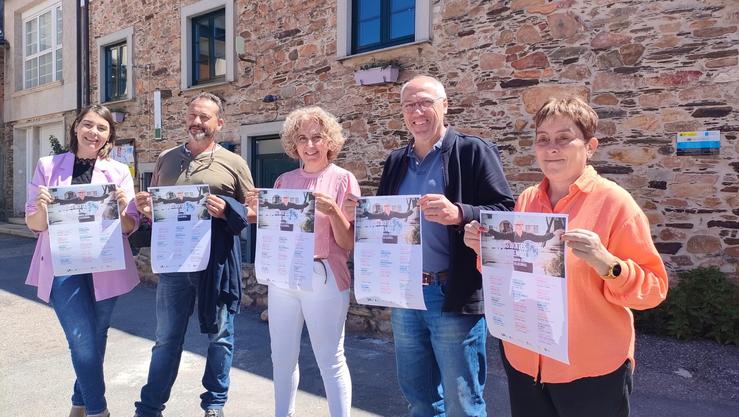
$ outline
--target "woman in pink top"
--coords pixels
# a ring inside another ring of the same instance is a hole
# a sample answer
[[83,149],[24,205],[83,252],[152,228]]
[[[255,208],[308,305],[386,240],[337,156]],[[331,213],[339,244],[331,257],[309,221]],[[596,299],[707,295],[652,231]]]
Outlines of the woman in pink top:
[[140,281],[128,242],[124,240],[125,270],[61,276],[54,276],[48,231],[47,205],[54,200],[47,187],[66,186],[78,184],[117,184],[116,196],[124,238],[138,227],[139,218],[135,206],[131,202],[134,195],[133,181],[127,166],[108,157],[115,140],[115,128],[111,113],[105,106],[95,105],[81,111],[70,128],[70,152],[58,155],[40,158],[32,181],[29,185],[26,206],[26,223],[31,230],[39,234],[26,283],[38,287],[37,297],[51,303],[65,333],[70,348],[73,367],[77,378],[74,384],[70,417],[108,416],[103,373],[103,362],[109,325],[117,296],[131,290]]
[[[313,350],[322,375],[331,417],[349,416],[351,405],[351,380],[343,349],[344,326],[348,310],[350,275],[347,265],[348,255],[353,246],[353,225],[342,212],[341,203],[348,192],[359,196],[360,191],[357,181],[352,173],[333,164],[345,141],[340,126],[335,117],[318,107],[308,107],[291,112],[285,121],[281,137],[283,147],[288,155],[301,161],[303,167],[283,174],[275,182],[274,188],[314,190],[316,211],[314,279],[312,292],[280,288],[270,285],[268,295],[269,317],[275,396],[275,417],[292,416],[299,379],[298,359],[303,322],[307,325]],[[249,193],[247,202],[252,210],[256,210],[256,190]]]

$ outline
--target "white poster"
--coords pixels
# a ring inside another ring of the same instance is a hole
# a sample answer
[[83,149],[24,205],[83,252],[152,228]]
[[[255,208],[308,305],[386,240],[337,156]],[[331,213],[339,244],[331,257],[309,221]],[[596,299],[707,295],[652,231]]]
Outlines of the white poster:
[[315,200],[312,192],[305,190],[273,189],[260,189],[257,210],[257,233],[255,267],[257,281],[262,284],[271,284],[281,288],[312,291],[314,252]]
[[420,211],[418,205],[419,196],[383,196],[361,198],[356,210],[354,260],[354,292],[358,303],[362,304],[426,310],[422,288],[423,260],[422,256]]
[[125,144],[119,144],[112,147],[110,154],[110,158],[117,161],[127,165],[131,174],[132,178],[136,178],[135,165],[135,149],[133,143],[127,143]]
[[485,314],[489,330],[493,336],[554,359],[569,364],[568,353],[567,281],[564,240],[560,239],[567,226],[567,215],[555,214],[483,211],[481,213],[481,255]]
[[152,214],[151,263],[153,273],[192,272],[206,270],[209,261],[211,241],[211,217],[207,210],[206,203],[207,196],[210,194],[208,185],[180,185],[182,186],[151,187],[147,190],[151,193],[152,203]]
[[48,206],[48,228],[54,275],[60,276],[125,269],[122,232],[116,196],[116,184],[90,184],[48,188],[53,200]]

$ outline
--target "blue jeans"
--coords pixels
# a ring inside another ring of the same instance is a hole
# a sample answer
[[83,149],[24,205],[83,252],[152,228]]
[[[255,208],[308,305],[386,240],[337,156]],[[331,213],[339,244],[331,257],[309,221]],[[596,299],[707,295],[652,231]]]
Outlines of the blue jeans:
[[483,392],[486,376],[486,326],[484,316],[442,312],[443,298],[443,289],[438,283],[423,287],[423,292],[427,311],[393,308],[391,318],[394,337],[398,379],[401,390],[409,403],[410,417],[452,417],[467,416],[486,417],[486,408]]
[[[147,383],[141,389],[141,401],[135,403],[137,411],[141,417],[157,416],[164,408],[178,373],[186,331],[190,317],[194,311],[198,282],[204,275],[204,271],[189,273],[174,273],[160,274],[156,294],[156,313],[157,319],[156,340],[152,353]],[[202,383],[206,391],[201,396],[201,406],[204,410],[222,408],[226,401],[230,381],[229,376],[234,350],[234,314],[228,312],[225,306],[219,310],[218,333],[208,334],[209,344]]]
[[103,366],[108,330],[117,297],[96,301],[95,297],[92,273],[67,276],[58,276],[53,279],[50,298],[51,303],[63,329],[70,349],[72,362],[76,377],[71,400],[73,405],[86,407],[86,414],[97,414],[103,412],[107,407],[105,396],[105,388]]

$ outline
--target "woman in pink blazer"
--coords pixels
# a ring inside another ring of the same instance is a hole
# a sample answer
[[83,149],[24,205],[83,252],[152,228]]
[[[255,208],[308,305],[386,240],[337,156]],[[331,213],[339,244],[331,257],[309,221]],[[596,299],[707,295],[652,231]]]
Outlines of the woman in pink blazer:
[[54,277],[47,223],[47,205],[54,200],[46,187],[65,186],[76,184],[101,184],[112,183],[117,185],[116,199],[118,204],[124,239],[138,227],[139,219],[133,200],[134,194],[133,182],[128,166],[108,158],[115,139],[115,127],[110,110],[103,106],[94,105],[81,111],[70,128],[70,152],[39,159],[32,181],[29,185],[26,206],[26,225],[39,235],[26,282],[38,288],[37,295],[43,300],[51,303],[66,335],[76,376],[71,399],[72,405],[70,417],[108,416],[103,373],[103,362],[109,325],[117,296],[128,292],[140,282],[127,238],[124,243],[125,270]]

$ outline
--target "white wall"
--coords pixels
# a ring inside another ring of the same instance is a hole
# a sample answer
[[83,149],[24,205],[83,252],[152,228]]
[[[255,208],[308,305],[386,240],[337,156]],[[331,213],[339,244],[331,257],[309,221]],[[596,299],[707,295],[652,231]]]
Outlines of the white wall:
[[62,42],[63,64],[63,80],[50,83],[27,90],[22,90],[23,68],[23,61],[22,16],[24,12],[46,4],[50,5],[57,2],[53,0],[39,0],[33,1],[5,0],[5,36],[9,46],[6,57],[4,116],[4,123],[26,120],[38,117],[76,109],[77,98],[76,8],[78,3],[74,0],[62,0],[63,22],[63,38]]

